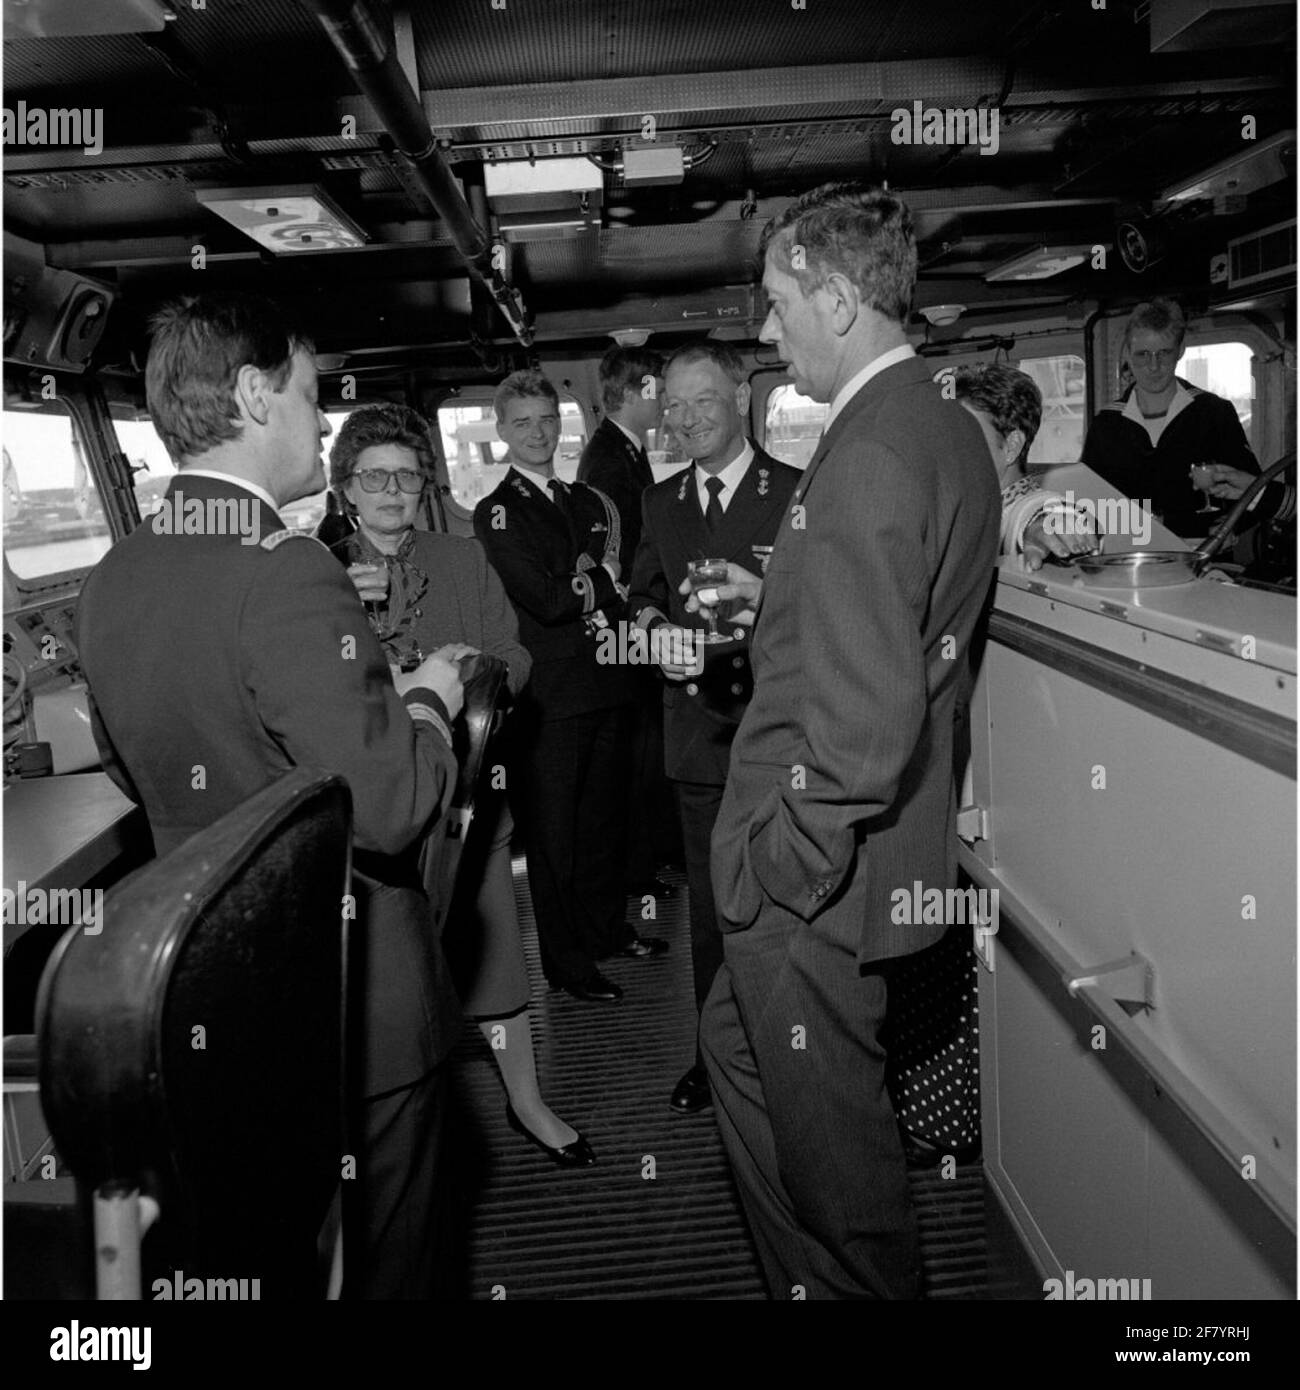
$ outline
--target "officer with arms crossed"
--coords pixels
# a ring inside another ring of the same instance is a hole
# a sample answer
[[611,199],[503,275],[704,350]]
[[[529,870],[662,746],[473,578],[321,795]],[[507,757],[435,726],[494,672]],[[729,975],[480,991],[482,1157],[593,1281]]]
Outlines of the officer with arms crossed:
[[519,754],[511,774],[516,821],[521,825],[544,974],[551,984],[582,1000],[614,1002],[622,998],[622,988],[598,971],[598,962],[615,955],[646,959],[667,950],[666,941],[639,937],[625,919],[623,876],[626,833],[628,746],[633,690],[628,667],[600,662],[597,638],[602,626],[623,619],[627,590],[620,580],[618,511],[604,494],[582,483],[568,485],[554,475],[553,460],[560,433],[558,392],[540,371],[519,371],[507,377],[496,390],[494,406],[499,434],[509,447],[512,466],[498,487],[474,509],[474,528],[518,615],[520,640],[533,658],[532,675],[515,711],[513,735]]

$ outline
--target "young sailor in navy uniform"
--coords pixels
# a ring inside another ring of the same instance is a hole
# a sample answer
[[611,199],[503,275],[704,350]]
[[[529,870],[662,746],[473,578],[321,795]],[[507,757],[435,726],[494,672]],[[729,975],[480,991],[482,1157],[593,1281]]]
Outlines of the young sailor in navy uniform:
[[[643,525],[629,595],[630,612],[640,628],[658,631],[658,650],[664,653],[665,768],[676,793],[687,866],[694,987],[698,1011],[724,958],[709,875],[709,842],[723,794],[732,740],[753,688],[746,644],[732,644],[708,657],[699,673],[694,662],[674,663],[670,638],[684,629],[703,630],[701,615],[687,613],[680,588],[691,559],[722,558],[760,574],[801,473],[754,447],[744,435],[750,392],[742,362],[726,344],[705,340],[677,351],[667,364],[664,380],[664,410],[693,466],[646,491],[643,500]],[[709,1105],[709,1082],[697,1045],[694,1063],[677,1084],[669,1104],[677,1113],[690,1113]]]
[[[145,378],[153,423],[179,468],[158,516],[186,515],[185,528],[148,519],[112,548],[87,580],[79,602],[77,642],[90,690],[94,731],[107,771],[146,812],[158,853],[166,854],[295,766],[311,766],[343,774],[351,790],[363,992],[350,1018],[361,1030],[358,1174],[345,1188],[346,1297],[428,1298],[434,1286],[432,1223],[442,1062],[455,1041],[459,1015],[422,892],[401,856],[450,801],[457,775],[448,726],[463,701],[457,669],[434,656],[395,683],[350,580],[321,543],[284,527],[278,508],[324,487],[320,444],[330,427],[319,407],[311,343],[289,330],[273,304],[247,295],[210,295],[176,304],[158,314]],[[232,531],[232,516],[255,523]],[[216,524],[190,527],[191,514]]]
[[552,464],[560,429],[558,394],[540,371],[512,373],[498,388],[494,403],[498,431],[509,446],[513,465],[502,482],[474,511],[474,528],[518,615],[520,638],[533,660],[532,674],[515,714],[514,805],[522,829],[544,973],[552,984],[581,999],[613,1001],[622,997],[622,989],[600,973],[596,963],[612,955],[649,956],[667,949],[664,941],[638,937],[625,920],[623,873],[626,831],[627,746],[632,692],[627,666],[599,662],[597,636],[603,627],[624,617],[626,590],[620,580],[618,512],[606,496],[582,483],[567,485],[555,477]]
[[[1182,355],[1187,325],[1182,309],[1174,300],[1158,298],[1135,307],[1125,325],[1123,359],[1135,382],[1120,399],[1104,405],[1092,421],[1084,442],[1082,461],[1130,497],[1145,501],[1166,526],[1182,537],[1205,537],[1222,515],[1206,507],[1224,468],[1254,476],[1260,471],[1232,402],[1177,377],[1175,369]],[[1198,491],[1193,467],[1206,469],[1202,491]]]

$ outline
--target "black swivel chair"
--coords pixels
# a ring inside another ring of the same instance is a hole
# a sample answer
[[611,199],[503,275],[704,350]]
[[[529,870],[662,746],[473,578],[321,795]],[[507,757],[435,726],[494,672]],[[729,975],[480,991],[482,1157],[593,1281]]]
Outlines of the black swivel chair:
[[[160,1278],[176,1291],[208,1289],[207,1281],[254,1280],[260,1298],[319,1298],[325,1291],[317,1243],[339,1188],[344,1147],[342,1042],[346,944],[343,906],[350,870],[350,795],[341,777],[295,769],[167,856],[143,868],[108,895],[100,934],[74,929],[63,938],[45,970],[38,999],[36,1044],[42,1105],[60,1159],[75,1174],[83,1240],[94,1212],[99,1297],[137,1297],[131,1266],[139,1262],[144,1298]],[[54,1272],[45,1257],[61,1240],[42,1242],[44,1185],[30,1182],[36,1201],[6,1200],[6,1293],[12,1297],[86,1296],[85,1268]],[[158,1219],[139,1252],[132,1249],[138,1193],[158,1206]],[[206,1296],[239,1297],[228,1282]]]
[[452,731],[459,769],[456,793],[444,817],[443,834],[429,834],[422,851],[421,868],[425,889],[436,913],[451,904],[462,906],[455,894],[461,879],[466,846],[482,778],[488,766],[487,753],[504,717],[502,698],[506,688],[507,668],[503,659],[479,653],[462,661],[461,670],[464,692],[464,708]]

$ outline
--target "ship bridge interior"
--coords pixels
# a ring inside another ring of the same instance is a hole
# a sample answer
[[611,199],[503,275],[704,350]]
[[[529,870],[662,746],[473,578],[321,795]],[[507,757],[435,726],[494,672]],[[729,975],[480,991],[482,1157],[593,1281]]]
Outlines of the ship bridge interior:
[[[144,381],[152,315],[178,297],[230,290],[269,297],[310,337],[332,437],[357,407],[400,402],[426,417],[436,457],[415,528],[464,536],[509,465],[492,398],[508,372],[540,369],[560,397],[556,475],[570,483],[604,417],[599,363],[613,345],[665,355],[702,341],[734,348],[749,386],[744,433],[774,458],[804,470],[821,441],[828,403],[801,395],[765,328],[760,236],[797,198],[832,180],[884,185],[910,207],[919,267],[904,333],[935,375],[981,363],[1020,368],[1043,406],[1028,476],[1106,517],[1097,546],[1118,568],[999,558],[962,723],[952,850],[962,884],[1000,900],[1000,926],[954,935],[951,969],[961,1033],[935,1086],[966,1085],[979,1133],[952,1152],[912,1148],[908,1175],[928,1300],[996,1303],[1076,1296],[1074,1278],[1148,1281],[1157,1299],[1295,1299],[1295,6],[1262,0],[476,0],[449,6],[408,0],[4,0],[5,1293],[19,1297],[107,1297],[61,1118],[75,1110],[42,1069],[59,972],[84,968],[97,939],[23,906],[37,892],[114,896],[169,882],[143,813],[110,779],[92,728],[77,634],[82,587],[107,553],[157,516],[177,469],[152,424]],[[617,1008],[549,989],[520,842],[512,860],[539,1067],[551,1102],[592,1142],[599,1164],[563,1172],[511,1130],[489,1037],[468,1027],[455,1050],[439,1276],[441,1299],[763,1299],[769,1292],[712,1113],[671,1114],[667,1098],[695,1043],[688,884],[671,800],[657,893],[629,895],[627,915],[669,946],[662,957],[612,962]],[[1083,461],[1085,438],[1132,380],[1126,325],[1134,308],[1159,296],[1186,311],[1178,378],[1231,402],[1245,445],[1274,488],[1210,512],[1199,536],[1166,527]],[[284,526],[313,534],[341,505],[322,488],[283,507]],[[645,438],[656,483],[688,467],[681,441],[661,425]],[[165,1262],[144,1236],[145,1289]]]

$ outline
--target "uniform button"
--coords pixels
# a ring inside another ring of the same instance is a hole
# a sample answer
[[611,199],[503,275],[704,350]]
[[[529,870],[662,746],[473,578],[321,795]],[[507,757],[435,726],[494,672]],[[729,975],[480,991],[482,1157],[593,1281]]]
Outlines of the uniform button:
[[698,686],[694,683],[689,683],[686,687],[686,694],[693,696],[698,694]]
[[740,684],[734,684],[730,687],[732,695],[741,696],[744,692],[744,687]]
[[744,665],[744,658],[740,657],[734,657],[732,663],[734,668],[738,669],[742,669]]

